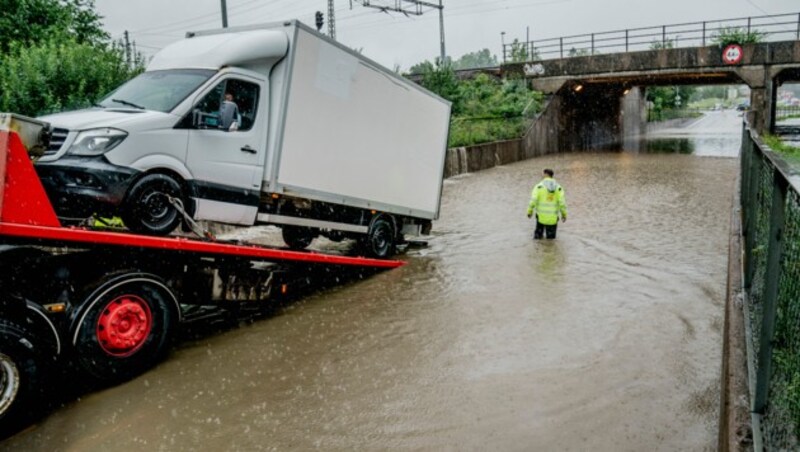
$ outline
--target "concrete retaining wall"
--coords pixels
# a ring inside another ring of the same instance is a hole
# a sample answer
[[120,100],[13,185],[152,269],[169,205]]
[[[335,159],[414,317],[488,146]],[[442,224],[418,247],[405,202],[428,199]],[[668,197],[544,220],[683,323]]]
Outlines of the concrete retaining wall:
[[496,166],[512,163],[526,158],[522,151],[521,140],[512,140],[495,142],[466,147],[451,148],[447,150],[444,172],[445,178],[460,174],[479,171]]

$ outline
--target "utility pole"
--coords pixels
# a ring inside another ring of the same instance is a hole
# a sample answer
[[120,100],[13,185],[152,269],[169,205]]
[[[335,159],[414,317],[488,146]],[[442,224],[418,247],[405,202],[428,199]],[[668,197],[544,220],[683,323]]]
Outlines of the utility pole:
[[527,53],[528,59],[532,60],[533,59],[532,54],[533,56],[533,49],[530,42],[530,35],[529,26],[526,26],[526,49],[528,49]]
[[334,0],[328,0],[328,34],[331,39],[336,40],[335,19],[334,4]]
[[439,5],[438,7],[439,11],[440,33],[440,55],[441,63],[443,67],[446,62],[445,39],[444,31],[443,10],[442,0],[439,0]]
[[131,47],[129,38],[129,34],[128,30],[124,30],[124,42],[125,60],[128,67],[129,69],[131,66]]
[[[445,37],[444,31],[443,8],[442,0],[438,0],[438,4],[425,1],[415,0],[394,0],[394,6],[375,5],[371,4],[371,0],[355,0],[365,7],[375,8],[383,12],[398,12],[408,16],[409,14],[419,16],[423,14],[423,7],[435,8],[439,10],[440,40],[440,59],[442,65],[446,62]],[[411,9],[405,8],[403,4],[410,4],[415,8]]]
[[222,27],[227,29],[228,25],[227,12],[226,0],[221,0],[221,7],[222,23]]

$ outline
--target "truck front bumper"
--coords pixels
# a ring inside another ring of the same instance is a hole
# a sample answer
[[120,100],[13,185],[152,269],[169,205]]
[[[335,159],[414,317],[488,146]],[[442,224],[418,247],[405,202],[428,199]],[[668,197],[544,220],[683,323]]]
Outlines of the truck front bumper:
[[138,171],[110,164],[103,156],[89,158],[67,157],[50,162],[36,162],[35,168],[58,217],[70,219],[84,219],[94,214],[103,215],[115,215]]

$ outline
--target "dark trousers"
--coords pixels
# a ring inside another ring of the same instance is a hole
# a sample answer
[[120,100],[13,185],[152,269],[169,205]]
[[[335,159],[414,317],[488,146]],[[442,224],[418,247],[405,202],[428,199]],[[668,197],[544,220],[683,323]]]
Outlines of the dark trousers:
[[557,231],[557,223],[553,225],[544,225],[540,223],[537,218],[536,227],[534,233],[534,239],[542,239],[544,235],[548,239],[555,239]]

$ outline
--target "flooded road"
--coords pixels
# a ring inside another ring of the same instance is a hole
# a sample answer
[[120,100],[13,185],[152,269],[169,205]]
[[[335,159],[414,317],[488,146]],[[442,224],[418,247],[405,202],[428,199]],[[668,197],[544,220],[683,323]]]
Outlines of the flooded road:
[[[180,345],[163,364],[129,383],[87,395],[54,412],[39,425],[0,445],[5,450],[511,450],[715,450],[728,234],[739,134],[711,150],[695,142],[694,153],[586,153],[543,157],[451,179],[445,183],[441,215],[428,248],[408,251],[406,266],[308,297],[274,316],[237,329]],[[533,223],[524,216],[529,194],[545,167],[551,167],[567,192],[570,220],[560,226],[556,241],[532,241]]]

